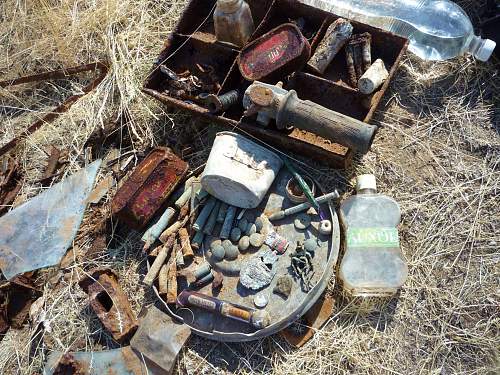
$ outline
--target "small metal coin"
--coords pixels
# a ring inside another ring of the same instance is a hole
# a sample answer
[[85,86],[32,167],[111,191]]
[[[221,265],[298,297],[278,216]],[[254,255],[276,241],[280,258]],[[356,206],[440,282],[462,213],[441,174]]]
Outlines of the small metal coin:
[[242,218],[238,223],[238,228],[244,233],[248,225],[248,220],[246,218]]
[[236,227],[231,230],[230,237],[231,241],[235,242],[239,241],[239,240],[241,237],[242,232],[241,232],[240,228]]
[[239,253],[238,247],[234,245],[231,245],[231,246],[225,249],[225,259],[228,260],[234,260],[238,257]]
[[224,259],[225,254],[225,250],[223,246],[221,245],[216,245],[212,250],[212,256],[215,261],[220,261]]
[[249,238],[248,236],[244,236],[242,237],[241,237],[238,244],[238,250],[239,248],[240,252],[244,252],[244,251],[248,250],[248,249],[250,245]]
[[257,308],[262,308],[266,307],[268,303],[268,299],[266,295],[262,293],[261,293],[254,295],[254,303]]
[[264,225],[264,222],[262,218],[260,217],[259,217],[255,220],[256,230],[256,231],[260,233]]
[[304,242],[304,248],[306,251],[313,252],[318,248],[317,240],[312,238],[308,239]]
[[310,226],[311,222],[311,220],[310,216],[304,213],[302,213],[297,216],[294,221],[294,226],[299,230],[303,230]]
[[263,245],[264,241],[264,236],[258,233],[254,233],[249,237],[249,241],[252,246],[256,247],[260,247]]
[[257,232],[256,227],[257,226],[253,223],[248,223],[247,227],[245,231],[245,235],[249,236]]

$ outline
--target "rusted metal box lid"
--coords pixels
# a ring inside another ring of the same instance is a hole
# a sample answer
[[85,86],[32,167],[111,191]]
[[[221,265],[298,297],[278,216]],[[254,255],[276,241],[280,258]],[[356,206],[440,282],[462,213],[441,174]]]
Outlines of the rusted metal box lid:
[[151,151],[147,156],[135,169],[127,180],[118,190],[112,202],[112,213],[117,216],[132,228],[140,229],[148,222],[163,205],[166,200],[186,174],[189,166],[169,149],[162,146]]
[[303,68],[310,56],[310,47],[309,43],[302,34],[298,27],[290,23],[286,23],[273,29],[244,47],[237,59],[240,72],[245,79],[251,81],[260,80],[273,74],[277,74],[286,75],[295,71]]

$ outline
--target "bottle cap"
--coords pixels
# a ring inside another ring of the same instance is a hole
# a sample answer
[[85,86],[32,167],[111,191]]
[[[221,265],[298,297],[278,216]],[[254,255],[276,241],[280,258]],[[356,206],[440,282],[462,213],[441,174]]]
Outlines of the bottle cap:
[[376,179],[374,175],[372,174],[362,174],[364,175],[359,175],[357,178],[356,187],[356,191],[358,192],[363,189],[369,189],[376,190]]
[[478,49],[474,55],[478,60],[483,61],[483,62],[488,60],[491,56],[496,46],[496,42],[492,40],[488,39],[484,39]]

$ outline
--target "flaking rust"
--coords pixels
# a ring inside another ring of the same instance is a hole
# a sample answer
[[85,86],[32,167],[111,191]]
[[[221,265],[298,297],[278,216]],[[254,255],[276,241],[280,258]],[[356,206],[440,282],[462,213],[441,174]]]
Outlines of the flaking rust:
[[148,222],[160,208],[186,174],[189,166],[169,149],[163,147],[159,147],[150,152],[146,158],[139,164],[128,179],[121,187],[116,194],[112,203],[112,213],[128,224],[131,228],[140,229]]
[[357,83],[363,74],[367,71],[371,64],[371,34],[365,32],[365,33],[353,35],[346,47],[346,61],[348,72],[349,82],[353,87],[357,87]]
[[110,332],[116,341],[122,342],[131,337],[136,331],[138,324],[127,297],[118,283],[118,279],[115,273],[111,269],[97,268],[88,273],[84,278],[79,281],[79,284],[85,292],[89,295],[90,305],[97,315],[106,329]]

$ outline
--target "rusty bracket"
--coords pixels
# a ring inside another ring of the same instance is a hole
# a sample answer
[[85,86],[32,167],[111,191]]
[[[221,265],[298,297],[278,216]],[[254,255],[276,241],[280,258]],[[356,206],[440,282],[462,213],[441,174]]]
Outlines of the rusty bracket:
[[4,154],[16,146],[22,137],[26,137],[38,130],[41,126],[54,120],[61,114],[65,112],[80,98],[94,89],[105,77],[108,71],[108,66],[101,62],[96,62],[69,68],[65,68],[22,77],[15,79],[0,81],[0,88],[41,81],[61,79],[84,72],[89,71],[99,70],[99,74],[95,79],[82,89],[82,93],[73,95],[68,98],[49,113],[33,123],[21,134],[8,142],[0,148],[0,156]]
[[137,320],[126,295],[123,291],[118,283],[118,277],[112,270],[104,268],[96,268],[92,270],[83,278],[79,282],[80,287],[89,295],[90,301],[90,305],[96,313],[99,318],[106,329],[109,330],[115,340],[121,343],[132,336],[135,332],[138,326]]

